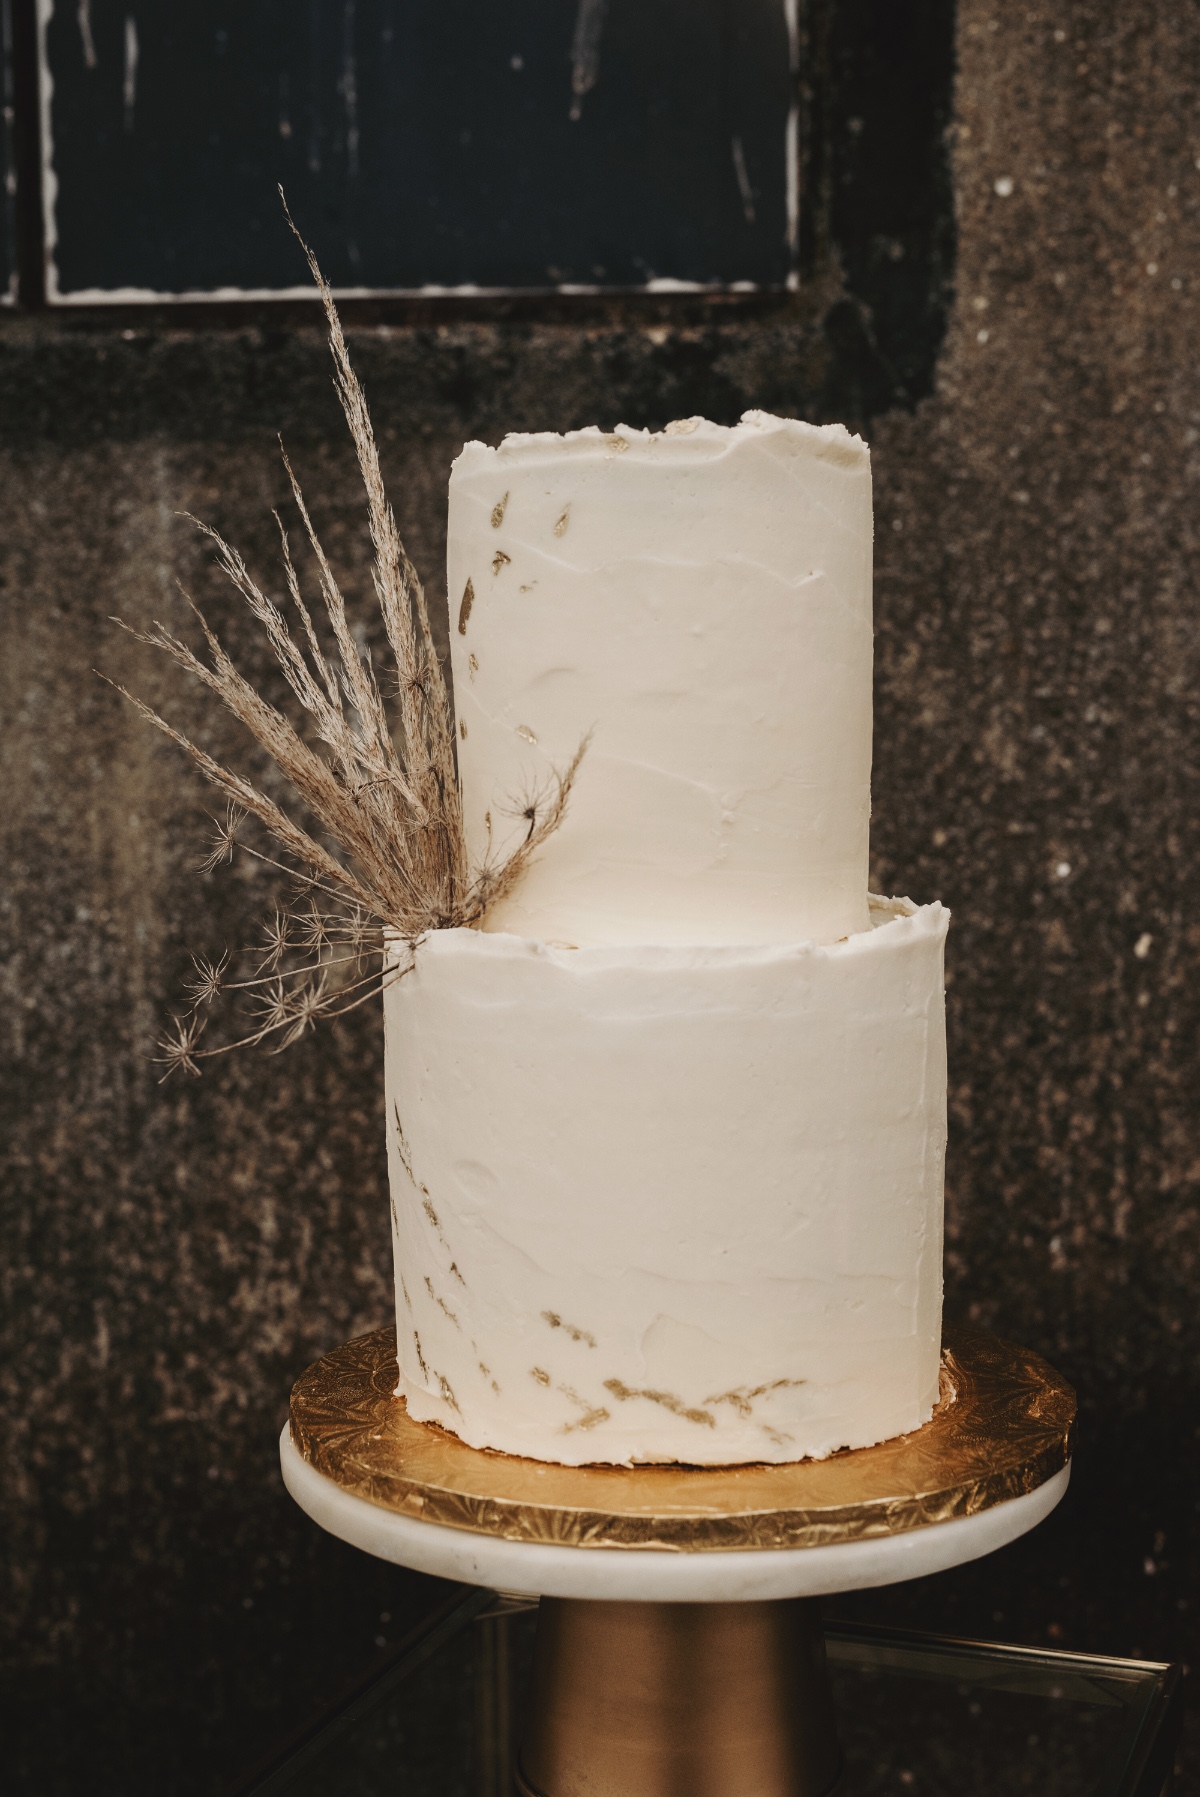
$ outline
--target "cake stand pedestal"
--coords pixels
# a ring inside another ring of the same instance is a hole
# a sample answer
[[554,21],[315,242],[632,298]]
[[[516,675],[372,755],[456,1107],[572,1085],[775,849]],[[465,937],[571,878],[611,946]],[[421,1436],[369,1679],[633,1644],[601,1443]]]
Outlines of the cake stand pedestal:
[[415,1423],[393,1393],[398,1377],[391,1329],[360,1338],[315,1363],[296,1384],[281,1442],[282,1476],[291,1495],[318,1525],[371,1554],[433,1575],[541,1599],[531,1699],[515,1779],[525,1797],[821,1797],[836,1781],[839,1757],[816,1600],[821,1595],[901,1581],[952,1567],[994,1551],[1036,1526],[1060,1500],[1068,1484],[1075,1401],[1071,1388],[1041,1358],[981,1332],[945,1330],[941,1400],[929,1424],[907,1437],[815,1462],[721,1468],[558,1466],[470,1448],[434,1426]]

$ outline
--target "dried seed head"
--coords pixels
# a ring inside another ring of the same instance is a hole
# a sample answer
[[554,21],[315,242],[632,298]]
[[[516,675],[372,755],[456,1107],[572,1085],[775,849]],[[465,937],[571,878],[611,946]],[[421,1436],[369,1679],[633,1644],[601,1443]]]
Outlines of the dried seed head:
[[289,934],[292,923],[290,913],[278,908],[271,918],[263,925],[264,953],[260,966],[274,970],[292,945]]
[[216,825],[212,845],[208,854],[200,864],[198,871],[203,873],[212,871],[218,866],[231,861],[237,841],[237,833],[247,814],[245,810],[231,802],[224,822],[213,820]]
[[191,1076],[198,1076],[200,1071],[194,1057],[197,1044],[204,1025],[193,1017],[182,1019],[176,1015],[173,1019],[174,1033],[162,1037],[157,1045],[160,1051],[155,1060],[166,1069],[159,1083],[164,1081],[177,1069]]
[[329,919],[321,911],[314,898],[310,900],[308,909],[296,921],[296,943],[307,950],[318,953],[325,949],[329,943]]
[[193,956],[193,966],[195,970],[195,978],[185,983],[185,988],[193,1000],[194,1007],[198,1008],[213,1001],[222,990],[224,976],[230,957],[228,951],[216,965],[207,958]]

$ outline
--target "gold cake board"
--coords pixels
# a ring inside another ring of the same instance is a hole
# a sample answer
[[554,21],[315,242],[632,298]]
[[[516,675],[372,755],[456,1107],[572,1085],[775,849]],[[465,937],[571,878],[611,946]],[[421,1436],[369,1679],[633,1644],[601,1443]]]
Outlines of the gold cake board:
[[398,1378],[392,1329],[361,1337],[314,1363],[296,1384],[280,1452],[287,1488],[315,1521],[371,1553],[462,1581],[542,1593],[533,1688],[516,1784],[529,1797],[817,1797],[836,1780],[838,1757],[815,1594],[921,1575],[992,1551],[1038,1523],[1066,1489],[1076,1408],[1071,1387],[1040,1357],[978,1330],[945,1328],[940,1402],[930,1422],[908,1436],[820,1461],[720,1468],[557,1466],[470,1447],[435,1426],[414,1422],[393,1392]]

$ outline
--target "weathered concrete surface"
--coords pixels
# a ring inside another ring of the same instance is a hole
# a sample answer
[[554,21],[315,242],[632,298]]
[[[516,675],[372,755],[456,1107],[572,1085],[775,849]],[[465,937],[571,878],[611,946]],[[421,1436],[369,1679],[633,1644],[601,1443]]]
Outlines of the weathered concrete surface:
[[880,691],[876,839],[883,883],[940,895],[954,908],[949,1292],[985,1320],[1042,1342],[1122,1403],[1141,1402],[1161,1377],[1187,1375],[1197,1367],[1197,1011],[1192,974],[1200,937],[1187,892],[1198,848],[1197,578],[1200,374],[1196,366],[1199,184],[1194,100],[1200,52],[1198,21],[1134,8],[1065,8],[1016,29],[972,6],[963,13],[956,158],[960,235],[957,309],[934,406],[877,425]]
[[[1092,1418],[1074,1512],[1030,1548],[911,1600],[989,1631],[1160,1656],[1188,1652],[1179,1578],[1189,1550],[1198,1352],[1196,1201],[1200,1170],[1200,928],[1187,889],[1200,831],[1197,581],[1200,16],[1139,1],[1014,14],[962,0],[954,160],[959,238],[956,304],[932,400],[870,422],[877,483],[876,884],[952,906],[948,1305],[1051,1353],[1079,1382]],[[365,1014],[274,1059],[242,1058],[193,1083],[158,1085],[147,1057],[192,950],[244,939],[266,898],[251,876],[196,876],[208,796],[90,669],[126,678],[232,753],[233,733],[105,621],[110,613],[184,621],[174,577],[191,585],[254,665],[258,653],[177,509],[209,517],[264,571],[275,564],[269,507],[285,497],[272,432],[287,433],[336,563],[365,595],[366,546],[359,500],[315,332],[173,330],[126,339],[79,326],[6,322],[0,335],[4,1054],[3,1370],[7,1653],[25,1711],[66,1689],[105,1744],[115,1784],[203,1791],[428,1592],[315,1538],[281,1496],[272,1456],[291,1378],[316,1351],[386,1318],[390,1302],[377,1022]],[[436,589],[448,464],[464,436],[766,406],[817,417],[827,372],[820,292],[790,310],[656,318],[597,313],[581,324],[474,324],[355,336],[403,529]],[[24,1762],[39,1791],[77,1783],[80,1758],[38,1724]]]

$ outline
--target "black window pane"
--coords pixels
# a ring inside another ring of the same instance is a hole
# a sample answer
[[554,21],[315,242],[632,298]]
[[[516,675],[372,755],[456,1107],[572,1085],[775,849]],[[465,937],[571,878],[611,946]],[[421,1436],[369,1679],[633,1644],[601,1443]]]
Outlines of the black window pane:
[[15,303],[17,295],[17,271],[15,238],[17,185],[15,147],[15,77],[13,49],[11,0],[0,0],[0,305]]
[[96,0],[53,9],[43,51],[52,85],[47,203],[51,296],[65,299],[304,287],[303,266],[280,218],[278,182],[334,284],[343,289],[638,287],[657,282],[784,287],[793,263],[787,168],[794,92],[794,0],[188,0]]

